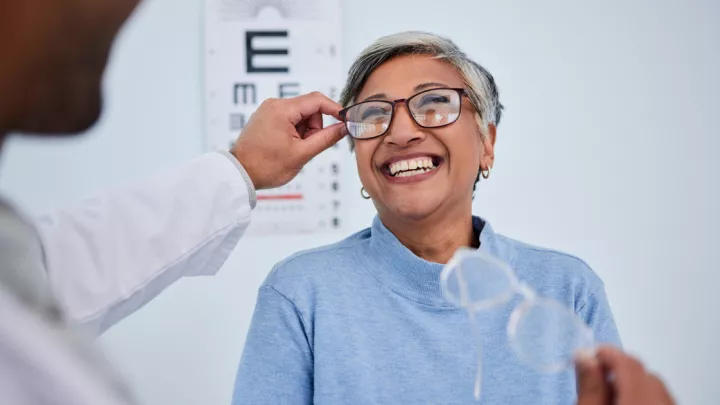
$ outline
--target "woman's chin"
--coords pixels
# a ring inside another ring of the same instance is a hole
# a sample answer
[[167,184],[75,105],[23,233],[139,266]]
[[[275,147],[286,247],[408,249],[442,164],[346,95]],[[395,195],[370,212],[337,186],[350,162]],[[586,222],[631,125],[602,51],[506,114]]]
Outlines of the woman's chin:
[[389,204],[387,207],[386,215],[399,220],[406,221],[421,221],[429,216],[436,211],[440,204],[434,204],[426,200],[422,201],[420,200],[410,201],[404,201],[393,204]]

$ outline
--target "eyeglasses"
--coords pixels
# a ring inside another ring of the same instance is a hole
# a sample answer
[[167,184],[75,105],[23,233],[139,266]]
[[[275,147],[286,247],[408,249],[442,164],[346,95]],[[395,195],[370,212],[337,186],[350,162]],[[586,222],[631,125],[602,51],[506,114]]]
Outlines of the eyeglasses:
[[388,130],[392,122],[397,104],[404,102],[414,122],[422,128],[436,128],[452,124],[460,117],[462,102],[462,96],[466,95],[466,90],[459,88],[435,88],[418,93],[406,99],[398,99],[393,101],[375,100],[365,101],[351,106],[340,111],[340,117],[345,122],[349,135],[356,139],[370,139],[384,135]]
[[[478,329],[474,313],[498,307],[508,303],[516,294],[520,294],[523,299],[511,313],[507,328],[507,336],[513,349],[520,359],[539,371],[550,372],[558,372],[573,366],[577,352],[592,352],[595,347],[594,336],[591,328],[571,309],[556,300],[538,296],[530,286],[519,280],[510,266],[485,252],[467,248],[461,248],[446,265],[441,274],[441,286],[443,294],[448,301],[466,310],[470,316],[471,324],[476,334]],[[474,390],[475,399],[479,401],[482,372],[481,365],[482,355],[478,341],[478,364]]]

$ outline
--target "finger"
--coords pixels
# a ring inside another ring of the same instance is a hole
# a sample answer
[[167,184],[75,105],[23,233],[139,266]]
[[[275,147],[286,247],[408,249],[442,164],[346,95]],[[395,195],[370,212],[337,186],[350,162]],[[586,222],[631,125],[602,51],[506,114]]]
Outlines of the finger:
[[[304,122],[305,124],[306,131],[311,130],[315,130],[315,131],[319,130],[323,128],[323,117],[321,113],[316,113],[307,118]],[[305,134],[301,133],[302,136],[305,137]]]
[[311,132],[315,132],[323,128],[323,115],[319,112],[304,119],[297,124],[295,126],[302,139],[305,137]]
[[625,392],[630,392],[645,381],[646,375],[645,369],[641,362],[635,358],[615,348],[609,346],[605,346],[598,349],[597,354],[598,361],[614,375],[614,383],[619,395]]
[[306,122],[302,121],[295,126],[295,127],[297,134],[300,138],[304,138],[309,129]]
[[611,404],[610,387],[600,363],[593,357],[583,356],[579,356],[576,361],[576,372],[578,396],[578,405],[607,405]]
[[675,404],[675,403],[666,386],[656,375],[650,373],[649,378],[649,382],[650,388],[659,400],[658,404],[667,405],[671,405]]
[[300,143],[301,153],[305,163],[335,144],[347,134],[344,123],[337,123],[319,130],[311,130],[307,131],[303,139]]
[[332,116],[340,121],[339,111],[342,109],[342,106],[328,97],[318,92],[314,92],[308,94],[296,97],[291,99],[287,99],[288,103],[288,110],[292,113],[293,125],[295,125],[301,120],[318,113]]

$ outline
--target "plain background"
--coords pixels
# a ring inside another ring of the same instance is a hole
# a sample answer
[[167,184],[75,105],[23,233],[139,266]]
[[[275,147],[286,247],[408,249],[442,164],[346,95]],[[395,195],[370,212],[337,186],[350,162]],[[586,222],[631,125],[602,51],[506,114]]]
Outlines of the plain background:
[[[720,2],[686,0],[577,2],[573,1],[343,0],[343,64],[346,71],[355,56],[378,36],[405,30],[426,30],[449,36],[495,75],[506,111],[498,132],[497,161],[491,179],[481,184],[473,208],[500,232],[523,241],[570,252],[584,258],[603,277],[625,345],[663,375],[683,404],[719,404],[720,325],[716,292],[719,281],[720,175],[718,118],[720,103]],[[124,183],[178,163],[202,153],[201,0],[148,0],[140,8],[120,36],[106,80],[106,114],[89,136],[63,140],[14,139],[3,151],[0,183],[5,194],[25,203],[30,211],[68,203],[97,188]],[[217,277],[181,281],[152,303],[108,332],[101,341],[148,405],[228,404],[257,288],[272,265],[293,252],[337,240],[345,234],[328,234],[309,237],[289,236],[243,240]],[[346,233],[368,226],[375,211],[370,203],[361,199],[353,162],[349,162],[345,188],[352,213]]]

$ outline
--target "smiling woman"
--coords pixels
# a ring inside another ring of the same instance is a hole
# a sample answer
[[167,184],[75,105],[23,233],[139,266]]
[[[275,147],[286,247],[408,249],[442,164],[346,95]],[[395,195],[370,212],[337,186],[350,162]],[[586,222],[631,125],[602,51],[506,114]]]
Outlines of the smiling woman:
[[[342,404],[471,403],[476,360],[472,352],[477,344],[466,314],[443,299],[439,278],[444,265],[460,247],[478,248],[509,264],[520,278],[540,294],[569,306],[591,327],[599,343],[620,344],[602,282],[582,260],[566,254],[521,243],[494,232],[487,220],[472,214],[472,195],[480,173],[487,178],[495,160],[494,146],[502,109],[493,76],[447,39],[427,33],[409,32],[380,38],[360,55],[353,65],[342,98],[342,118],[351,137],[360,178],[378,213],[371,227],[335,244],[296,254],[277,265],[260,289],[257,305],[238,372],[234,397],[234,404]],[[485,377],[483,400],[489,403],[574,404],[576,395],[572,371],[544,375],[523,365],[505,339],[505,328],[513,304],[478,316],[476,323],[483,348]],[[543,342],[552,347],[564,342]]]

